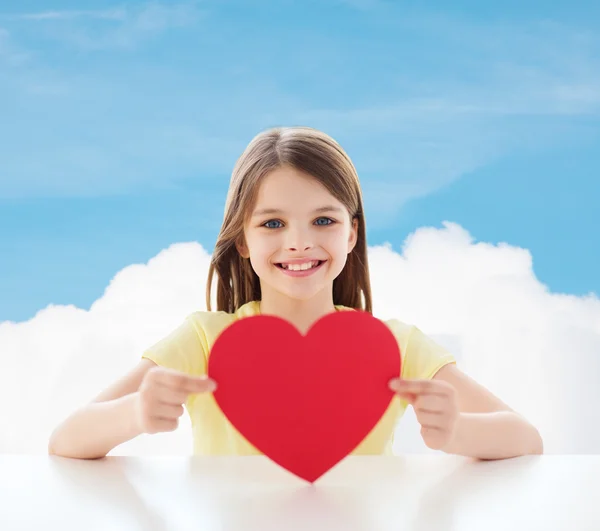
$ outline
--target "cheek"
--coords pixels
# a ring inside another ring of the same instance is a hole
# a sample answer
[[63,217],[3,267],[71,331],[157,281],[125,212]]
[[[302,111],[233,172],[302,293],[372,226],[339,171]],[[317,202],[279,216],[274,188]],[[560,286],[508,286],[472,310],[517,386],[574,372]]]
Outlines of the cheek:
[[337,258],[343,258],[347,254],[348,248],[348,241],[349,235],[348,231],[343,229],[337,231],[333,231],[329,234],[328,234],[325,242],[325,248],[333,255]]
[[251,256],[258,260],[268,259],[270,255],[277,251],[277,243],[274,238],[266,236],[249,235],[248,244],[249,251]]

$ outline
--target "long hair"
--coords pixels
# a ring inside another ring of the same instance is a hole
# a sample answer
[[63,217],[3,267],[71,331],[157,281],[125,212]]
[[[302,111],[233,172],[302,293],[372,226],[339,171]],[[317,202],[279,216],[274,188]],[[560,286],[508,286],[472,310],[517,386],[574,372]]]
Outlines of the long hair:
[[206,289],[207,310],[211,311],[211,297],[214,275],[217,274],[216,298],[217,310],[232,313],[247,302],[261,300],[260,282],[249,261],[240,255],[235,244],[243,241],[245,221],[253,208],[262,179],[277,168],[288,166],[309,175],[325,186],[328,191],[346,207],[352,220],[358,220],[357,241],[342,271],[333,282],[333,301],[335,305],[341,305],[372,313],[372,301],[367,252],[366,231],[362,195],[357,172],[350,158],[335,140],[321,131],[307,127],[278,127],[261,132],[253,138],[237,161],[233,170],[226,202],[223,222],[212,255]]

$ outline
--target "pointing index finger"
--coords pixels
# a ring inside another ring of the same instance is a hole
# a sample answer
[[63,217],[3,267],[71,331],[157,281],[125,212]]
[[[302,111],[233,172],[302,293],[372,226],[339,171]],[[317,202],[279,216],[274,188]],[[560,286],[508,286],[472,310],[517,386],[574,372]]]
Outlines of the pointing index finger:
[[390,384],[391,389],[399,393],[422,394],[445,394],[438,390],[435,384],[429,380],[415,380],[398,378],[391,381]]
[[191,393],[208,392],[213,392],[216,388],[216,382],[208,377],[193,377],[184,386],[185,390]]
[[189,393],[196,393],[206,391],[212,391],[216,386],[215,381],[205,376],[195,376],[172,370],[167,370],[161,372],[157,381],[161,385],[172,388],[177,388]]

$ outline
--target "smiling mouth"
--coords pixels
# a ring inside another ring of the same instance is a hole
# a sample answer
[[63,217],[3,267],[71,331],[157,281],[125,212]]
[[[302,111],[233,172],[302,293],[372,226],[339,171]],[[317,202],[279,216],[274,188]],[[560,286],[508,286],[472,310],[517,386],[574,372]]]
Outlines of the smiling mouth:
[[276,266],[280,268],[287,271],[306,271],[317,268],[325,262],[321,260],[314,260],[303,263],[296,263],[292,264],[286,263],[277,263]]

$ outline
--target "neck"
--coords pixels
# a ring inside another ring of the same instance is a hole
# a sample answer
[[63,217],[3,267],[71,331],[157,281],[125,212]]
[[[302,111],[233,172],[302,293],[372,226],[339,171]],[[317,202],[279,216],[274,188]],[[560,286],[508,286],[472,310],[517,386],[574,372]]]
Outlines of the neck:
[[316,296],[308,300],[302,300],[292,299],[281,294],[264,294],[260,303],[260,313],[264,315],[274,315],[288,321],[296,327],[302,334],[306,334],[308,330],[317,320],[326,315],[335,311],[332,294],[324,289],[323,293]]

